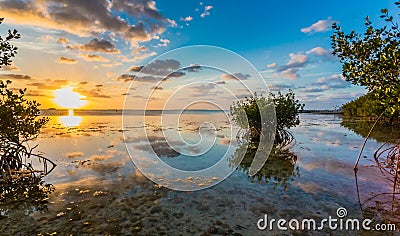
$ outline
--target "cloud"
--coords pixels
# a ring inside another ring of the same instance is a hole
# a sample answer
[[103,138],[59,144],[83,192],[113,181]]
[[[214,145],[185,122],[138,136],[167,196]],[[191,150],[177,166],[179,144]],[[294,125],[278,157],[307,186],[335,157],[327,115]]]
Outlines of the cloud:
[[29,90],[25,92],[26,97],[27,96],[34,97],[46,97],[48,96],[37,91],[29,91]]
[[224,80],[246,80],[251,77],[249,74],[244,74],[240,72],[236,72],[232,74],[225,74],[221,75],[221,79]]
[[121,75],[115,79],[122,82],[129,82],[134,80],[136,76],[135,75],[127,74],[123,74]]
[[159,86],[154,86],[150,88],[153,90],[163,90],[163,88]]
[[65,44],[69,43],[69,40],[66,38],[64,38],[60,37],[56,39],[56,42],[60,44]]
[[173,78],[177,78],[181,77],[185,75],[185,73],[180,71],[177,71],[173,72],[166,77],[166,79]]
[[328,50],[324,48],[320,47],[316,47],[306,52],[306,54],[311,54],[327,58],[333,58],[333,57],[332,53]]
[[138,72],[145,66],[132,66],[129,70],[129,71],[134,72]]
[[28,75],[18,74],[2,74],[1,76],[0,74],[0,79],[1,79],[8,80],[6,79],[15,80],[32,80],[32,77]]
[[0,71],[20,71],[20,70],[12,61],[11,65],[3,65],[0,67]]
[[[67,80],[61,79],[58,79],[54,80],[47,80],[44,82],[36,82],[27,84],[28,86],[32,86],[37,88],[38,89],[50,90],[54,90],[59,88],[69,83],[71,81]],[[79,83],[83,85],[89,83],[85,81],[83,82]]]
[[194,19],[190,16],[186,16],[186,17],[183,18],[182,16],[180,19],[180,21],[189,22],[193,20]]
[[207,92],[207,95],[210,91],[210,90],[214,89],[217,85],[214,83],[205,83],[207,84],[203,84],[191,87],[192,90],[197,93],[204,95],[205,92]]
[[329,17],[325,20],[320,20],[308,27],[303,28],[302,27],[301,32],[306,33],[320,32],[324,32],[330,30],[331,26],[335,21],[330,18],[332,17]]
[[198,64],[190,64],[189,67],[188,67],[181,69],[189,72],[198,72],[202,70],[202,66]]
[[81,94],[87,97],[96,98],[111,98],[111,97],[107,95],[101,94],[99,92],[92,90],[88,90],[90,91],[80,91]]
[[[80,36],[96,35],[107,32],[112,33],[134,44],[141,41],[148,41],[155,35],[163,33],[167,27],[175,26],[176,22],[163,16],[158,10],[154,1],[150,0],[138,0],[133,2],[130,0],[115,0],[111,1],[99,0],[87,0],[83,1],[73,0],[47,0],[33,1],[11,0],[4,0],[0,2],[0,9],[2,9],[2,17],[13,20],[13,23],[34,26],[62,31]],[[118,16],[118,12],[124,12],[127,17],[134,22],[130,22]]]
[[318,92],[322,92],[325,90],[321,88],[308,88],[300,90],[301,92],[310,93],[308,92],[313,93]]
[[210,10],[213,9],[213,6],[208,5],[210,6],[205,6],[204,9],[203,13],[200,14],[201,17],[204,18],[209,15],[210,15]]
[[114,54],[118,54],[121,52],[115,48],[115,45],[108,41],[104,39],[102,39],[94,38],[87,43],[83,45],[68,45],[67,48],[72,50],[74,49],[82,51],[102,52],[105,53]]
[[272,64],[268,64],[267,67],[273,69],[277,68],[278,67],[277,63],[270,63]]
[[275,63],[270,64],[275,70],[280,73],[280,75],[291,80],[295,80],[296,79],[300,76],[298,73],[299,70],[304,67],[309,63],[309,57],[303,54],[299,53],[298,54],[290,53],[289,56],[290,58],[287,64],[280,66],[279,66]]
[[[133,51],[132,50],[132,54],[138,54],[149,50],[147,47],[142,45],[143,46],[139,46],[135,47]],[[159,40],[159,37],[158,38]]]
[[160,42],[162,43],[157,44],[156,48],[157,47],[167,47],[170,42],[170,40],[166,39],[160,39]]
[[148,75],[142,76],[138,76],[130,74],[124,74],[115,79],[122,82],[129,82],[134,80],[138,82],[157,82],[161,80],[161,77],[154,76]]
[[99,55],[89,54],[81,54],[80,56],[86,60],[87,61],[94,61],[105,62],[109,62],[110,60],[104,57]]
[[78,61],[74,59],[66,57],[60,57],[57,61],[58,63],[63,64],[76,64]]
[[103,67],[110,68],[111,68],[115,66],[120,66],[123,64],[118,62],[114,62],[112,63],[108,63],[100,65]]
[[88,90],[81,88],[76,89],[79,93],[87,97],[96,98],[111,98],[110,96],[103,94],[102,95],[102,90],[104,86],[102,85],[95,85],[95,88]]
[[335,89],[346,88],[351,87],[351,83],[347,82],[343,75],[339,74],[335,74],[329,77],[324,77],[320,78],[315,82],[311,84],[314,86],[316,86],[323,90]]
[[176,70],[180,67],[180,62],[176,60],[172,59],[166,59],[164,60],[157,60],[153,61],[149,64],[144,67],[143,68],[141,72],[142,73],[146,74],[151,75],[165,76],[170,74]]
[[51,41],[52,39],[53,41],[53,36],[49,35],[44,35],[40,37],[43,42],[47,43]]
[[37,88],[37,89],[52,90],[57,89],[58,87],[54,85],[51,85],[47,83],[35,82],[37,83],[31,83],[27,85],[29,86],[33,86]]
[[[122,62],[135,62],[139,60],[143,60],[149,57],[157,55],[157,53],[153,51],[154,52],[149,52],[149,49],[145,46],[141,45],[143,46],[137,46],[132,52],[133,57],[131,58],[128,57],[124,55],[120,55],[119,57],[120,57]],[[165,40],[162,41],[166,42]],[[154,46],[157,47],[159,46]],[[159,40],[159,37],[158,38]]]
[[124,82],[128,82],[134,80],[140,82],[152,82],[164,80],[164,81],[172,78],[176,78],[181,77],[185,75],[185,73],[181,71],[176,71],[180,66],[180,62],[173,59],[167,59],[163,60],[157,60],[153,61],[145,66],[133,66],[128,70],[131,72],[140,72],[140,76],[129,74],[124,74],[115,79]]
[[73,158],[85,156],[84,155],[82,152],[69,152],[71,153],[66,153],[66,157],[69,158]]
[[133,55],[133,59],[129,60],[128,62],[130,61],[143,60],[150,57],[157,55],[157,53],[155,52],[144,52],[146,53],[141,53],[134,56]]
[[297,54],[291,53],[289,55],[290,58],[289,61],[286,65],[280,66],[277,69],[277,71],[281,72],[290,69],[297,69],[303,67],[308,63],[309,59],[307,56],[300,53]]
[[113,67],[113,64],[109,63],[107,64],[103,64],[101,65],[102,67],[111,68]]
[[[37,88],[38,89],[50,90],[54,90],[60,87],[60,86],[68,84],[71,81],[67,80],[56,80],[50,81],[52,80],[48,80],[45,82],[39,82],[29,83],[28,86],[33,86]],[[85,85],[89,82],[84,81],[79,83],[82,85]]]
[[284,84],[268,84],[268,89],[269,87],[270,91],[280,91],[284,89],[289,89],[295,87],[290,85]]
[[281,76],[290,80],[295,80],[299,77],[301,76],[298,74],[298,70],[300,69],[296,68],[289,68],[291,69],[287,69],[281,72]]

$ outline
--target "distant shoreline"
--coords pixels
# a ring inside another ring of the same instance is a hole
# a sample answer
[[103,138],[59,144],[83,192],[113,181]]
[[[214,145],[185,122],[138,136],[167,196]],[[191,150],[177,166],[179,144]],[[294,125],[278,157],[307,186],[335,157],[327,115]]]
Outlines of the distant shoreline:
[[330,110],[305,110],[300,113],[305,113],[320,114],[335,114],[342,115],[343,113],[342,111]]
[[[181,113],[181,110],[131,110],[111,109],[73,109],[75,115],[110,115],[127,114],[131,114],[138,115],[143,114],[144,111],[149,115],[154,114],[154,115],[163,113],[168,114],[174,114]],[[58,115],[68,115],[68,109],[60,109],[51,108],[47,109],[41,109],[41,115],[47,116]],[[300,113],[323,114],[335,114],[340,115],[344,113],[340,111],[330,110],[305,110]],[[193,109],[185,110],[184,113],[188,113],[195,114],[204,113],[229,112],[229,110],[213,110]]]

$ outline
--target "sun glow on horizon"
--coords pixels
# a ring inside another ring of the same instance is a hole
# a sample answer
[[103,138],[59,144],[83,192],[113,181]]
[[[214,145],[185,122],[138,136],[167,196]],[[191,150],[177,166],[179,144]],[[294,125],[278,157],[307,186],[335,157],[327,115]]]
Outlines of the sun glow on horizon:
[[70,86],[66,86],[59,89],[56,89],[54,92],[55,97],[53,98],[54,103],[63,108],[70,109],[76,109],[81,107],[87,104],[86,96],[84,96],[74,91],[74,87]]

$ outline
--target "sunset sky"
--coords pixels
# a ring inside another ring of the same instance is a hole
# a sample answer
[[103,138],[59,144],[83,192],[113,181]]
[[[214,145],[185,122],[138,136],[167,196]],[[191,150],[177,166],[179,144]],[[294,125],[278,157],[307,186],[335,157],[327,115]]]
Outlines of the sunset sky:
[[[126,93],[136,99],[139,103],[147,100],[137,91],[143,91],[142,87],[160,92],[160,99],[166,98],[169,90],[173,92],[190,81],[202,82],[214,77],[213,83],[231,85],[232,90],[239,91],[227,74],[204,70],[198,75],[192,72],[179,70],[183,65],[196,64],[196,55],[187,55],[182,60],[164,58],[154,62],[154,66],[164,67],[176,72],[170,82],[158,88],[151,84],[151,80],[157,73],[148,73],[128,88],[138,70],[154,58],[170,50],[191,45],[210,45],[225,48],[241,55],[254,65],[273,92],[292,88],[300,100],[306,104],[306,109],[331,109],[361,95],[366,91],[362,88],[352,86],[341,77],[341,65],[330,53],[331,24],[336,21],[347,33],[353,29],[360,32],[364,30],[364,16],[369,15],[372,21],[379,23],[380,8],[387,8],[394,13],[398,13],[392,1],[282,1],[270,1],[266,0],[246,1],[210,0],[206,1],[176,0],[149,1],[144,0],[0,0],[0,16],[6,19],[0,27],[0,32],[4,37],[8,29],[17,29],[23,37],[13,42],[19,50],[12,66],[1,68],[0,79],[13,81],[12,88],[28,87],[28,95],[42,103],[42,108],[61,107],[55,96],[61,88],[72,89],[80,99],[87,100],[81,104],[83,109],[122,109]],[[219,97],[226,108],[231,100],[215,91],[216,87],[200,83],[182,92],[181,97],[193,98],[193,94],[218,101]],[[251,75],[237,67],[231,73],[240,79],[252,79]],[[162,105],[155,103],[149,108],[160,109]]]

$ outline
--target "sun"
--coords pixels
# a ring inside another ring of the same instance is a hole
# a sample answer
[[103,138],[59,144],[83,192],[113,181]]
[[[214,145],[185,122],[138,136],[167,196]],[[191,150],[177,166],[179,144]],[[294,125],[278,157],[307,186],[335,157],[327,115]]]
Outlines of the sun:
[[59,89],[56,89],[54,92],[55,97],[54,98],[54,102],[59,106],[63,108],[70,109],[76,109],[86,105],[87,101],[85,100],[86,96],[84,96],[74,91],[74,87],[70,86],[66,86]]

